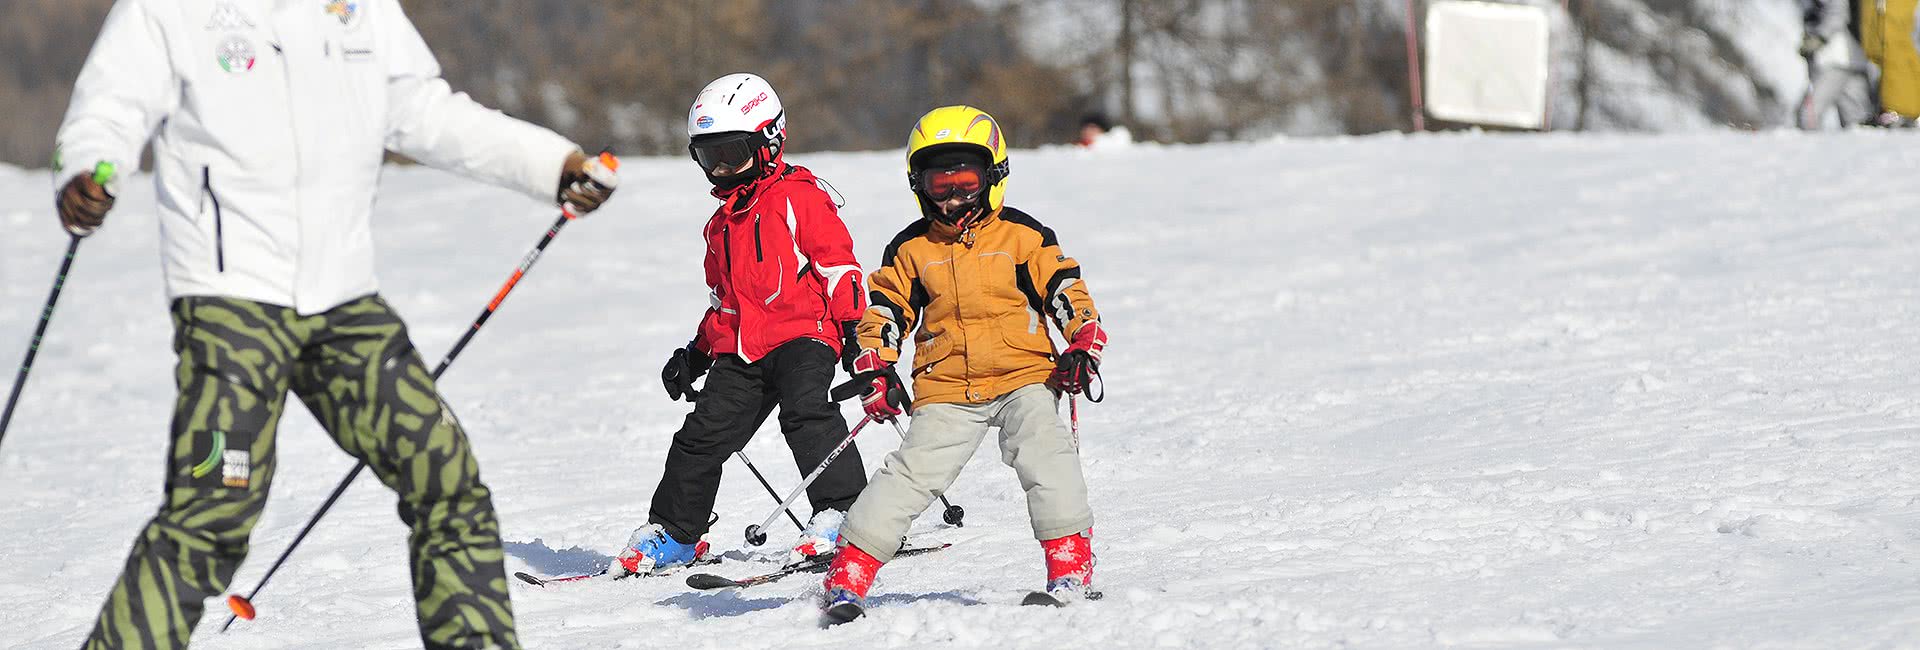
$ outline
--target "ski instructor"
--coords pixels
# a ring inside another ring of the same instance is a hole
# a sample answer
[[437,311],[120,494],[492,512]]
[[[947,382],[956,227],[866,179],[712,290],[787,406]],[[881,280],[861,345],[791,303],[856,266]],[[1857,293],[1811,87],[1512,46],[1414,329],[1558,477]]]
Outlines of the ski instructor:
[[497,520],[464,431],[438,393],[401,320],[377,293],[369,219],[386,150],[559,204],[576,215],[592,211],[610,196],[615,177],[563,136],[490,110],[448,87],[432,54],[396,0],[117,0],[84,65],[58,137],[54,163],[59,217],[69,233],[85,237],[104,223],[117,188],[97,185],[88,172],[103,161],[130,170],[151,137],[165,277],[175,331],[177,396],[162,504],[137,538],[87,640],[87,648],[184,648],[208,598],[222,593],[245,556],[275,471],[275,430],[291,390],[346,452],[365,462],[399,495],[398,514],[407,525],[419,631],[427,648],[517,648]]

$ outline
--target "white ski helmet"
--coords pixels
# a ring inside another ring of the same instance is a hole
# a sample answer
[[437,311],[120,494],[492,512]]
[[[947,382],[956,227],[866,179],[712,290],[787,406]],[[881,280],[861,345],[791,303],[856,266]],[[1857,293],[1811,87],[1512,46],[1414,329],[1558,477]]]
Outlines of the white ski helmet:
[[[693,102],[688,118],[689,153],[715,185],[726,187],[742,184],[762,175],[780,158],[785,138],[785,118],[783,106],[773,88],[761,77],[748,73],[733,73],[715,80],[702,89]],[[712,173],[715,168],[734,168],[751,159],[755,164],[739,173],[716,177]]]

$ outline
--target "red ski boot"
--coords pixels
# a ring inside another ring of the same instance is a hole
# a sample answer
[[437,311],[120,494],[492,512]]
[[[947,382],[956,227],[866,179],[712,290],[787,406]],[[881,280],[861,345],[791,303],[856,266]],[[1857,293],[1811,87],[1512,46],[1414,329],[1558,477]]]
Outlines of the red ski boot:
[[1091,591],[1091,577],[1095,559],[1091,547],[1091,529],[1080,533],[1041,542],[1046,562],[1048,577],[1045,591],[1033,591],[1023,601],[1023,605],[1043,605],[1062,606],[1077,600],[1094,600],[1100,597],[1099,592]]
[[863,615],[866,595],[873,583],[875,575],[883,563],[863,550],[841,538],[839,542],[840,550],[829,569],[823,585],[825,592],[823,607],[824,623],[829,626],[847,622]]

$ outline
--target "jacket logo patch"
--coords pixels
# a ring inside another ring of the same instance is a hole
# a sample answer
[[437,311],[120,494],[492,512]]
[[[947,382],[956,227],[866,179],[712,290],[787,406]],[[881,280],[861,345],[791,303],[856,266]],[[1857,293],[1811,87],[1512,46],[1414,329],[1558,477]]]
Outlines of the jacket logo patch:
[[229,1],[223,0],[216,5],[204,30],[209,31],[233,31],[248,30],[254,28],[254,24],[234,5]]
[[251,466],[250,459],[250,451],[243,449],[229,449],[222,452],[222,485],[231,488],[245,488],[249,486]]
[[256,61],[255,51],[249,39],[239,35],[230,35],[220,43],[216,51],[216,57],[219,64],[224,71],[234,74],[244,73],[252,69]]
[[358,3],[347,0],[329,0],[324,8],[327,14],[337,17],[342,25],[348,25],[357,14]]
[[221,486],[244,489],[250,486],[251,456],[246,446],[249,441],[249,436],[237,434],[235,448],[229,448],[229,432],[221,430],[208,431],[209,443],[207,454],[189,470],[190,477],[197,480],[206,480],[217,475]]

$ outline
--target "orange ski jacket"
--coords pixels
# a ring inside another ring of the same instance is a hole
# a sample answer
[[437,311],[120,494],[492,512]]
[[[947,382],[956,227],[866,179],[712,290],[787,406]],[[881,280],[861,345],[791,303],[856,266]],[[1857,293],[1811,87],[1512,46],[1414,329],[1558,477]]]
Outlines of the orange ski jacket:
[[932,403],[984,403],[1031,384],[1045,382],[1054,368],[1056,349],[1044,322],[1050,320],[1068,338],[1082,326],[1100,318],[1082,278],[1079,263],[1062,252],[1054,232],[1023,212],[1009,207],[988,216],[963,233],[950,225],[921,219],[908,226],[887,246],[880,267],[869,276],[870,304],[857,330],[861,348],[877,350],[884,361],[899,362],[905,332],[913,332],[913,408]]

